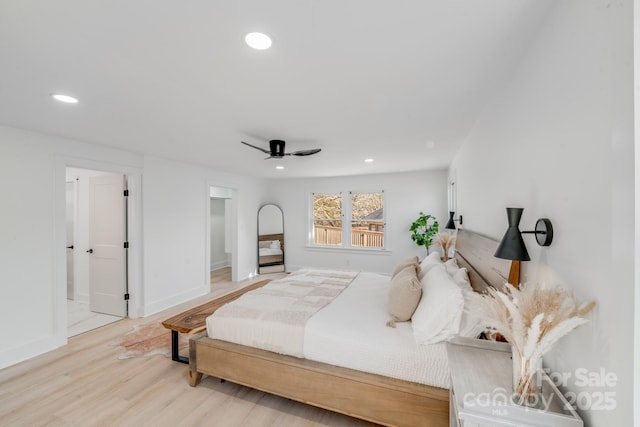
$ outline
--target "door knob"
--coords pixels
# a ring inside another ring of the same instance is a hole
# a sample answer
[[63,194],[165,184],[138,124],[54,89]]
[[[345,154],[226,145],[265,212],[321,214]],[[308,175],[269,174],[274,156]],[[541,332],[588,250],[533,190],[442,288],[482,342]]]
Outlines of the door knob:
[[90,249],[85,252],[92,254],[91,253],[95,252],[93,250],[93,249]]

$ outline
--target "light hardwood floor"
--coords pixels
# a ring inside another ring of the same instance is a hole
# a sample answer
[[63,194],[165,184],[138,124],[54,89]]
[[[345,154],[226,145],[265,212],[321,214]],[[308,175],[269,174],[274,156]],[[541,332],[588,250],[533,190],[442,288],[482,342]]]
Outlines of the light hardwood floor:
[[[68,345],[0,371],[0,426],[271,426],[276,427],[299,426],[369,426],[373,424],[267,394],[228,382],[222,383],[217,379],[208,377],[196,388],[188,386],[188,367],[160,355],[122,360],[117,359],[123,348],[111,345],[115,339],[128,332],[137,324],[159,321],[216,297],[247,285],[250,281],[235,283],[225,279],[212,282],[212,294],[143,319],[126,319],[69,339]],[[280,277],[283,273],[258,276],[253,281]]]

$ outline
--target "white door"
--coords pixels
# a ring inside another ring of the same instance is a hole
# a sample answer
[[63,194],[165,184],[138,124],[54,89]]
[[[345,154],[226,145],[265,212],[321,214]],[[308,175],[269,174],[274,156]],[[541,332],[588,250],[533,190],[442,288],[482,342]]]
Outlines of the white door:
[[124,193],[125,186],[124,175],[109,175],[90,177],[89,236],[89,243],[90,311],[125,317],[126,313],[126,251],[124,244],[126,237],[125,221],[126,209]]

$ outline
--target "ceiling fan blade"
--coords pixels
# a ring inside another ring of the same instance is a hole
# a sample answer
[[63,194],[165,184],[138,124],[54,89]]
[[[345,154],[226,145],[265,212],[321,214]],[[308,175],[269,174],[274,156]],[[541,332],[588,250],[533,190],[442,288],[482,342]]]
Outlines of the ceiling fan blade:
[[271,152],[270,151],[254,145],[247,143],[243,141],[240,141],[241,143],[251,147],[259,150],[267,154],[271,154]]
[[290,153],[286,153],[286,155],[305,156],[312,155],[317,153],[321,151],[322,150],[318,148],[316,149],[301,150]]

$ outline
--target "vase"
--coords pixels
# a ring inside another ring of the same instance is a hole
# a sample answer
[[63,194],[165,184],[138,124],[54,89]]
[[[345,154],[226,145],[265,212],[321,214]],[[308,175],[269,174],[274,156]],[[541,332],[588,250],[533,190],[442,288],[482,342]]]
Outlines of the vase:
[[513,374],[512,376],[513,388],[512,399],[515,404],[530,407],[537,407],[541,403],[542,381],[542,358],[528,358],[520,356],[520,353],[512,347]]

